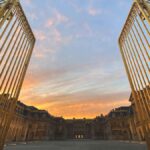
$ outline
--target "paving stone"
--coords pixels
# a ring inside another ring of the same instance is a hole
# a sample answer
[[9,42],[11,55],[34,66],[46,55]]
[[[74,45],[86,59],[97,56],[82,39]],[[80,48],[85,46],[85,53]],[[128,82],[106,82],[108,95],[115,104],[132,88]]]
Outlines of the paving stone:
[[41,142],[31,142],[26,144],[24,143],[19,143],[15,145],[16,144],[11,145],[7,145],[5,148],[5,150],[146,150],[146,145],[143,143],[132,143],[128,142],[110,141],[94,141],[85,140],[81,141],[59,141]]

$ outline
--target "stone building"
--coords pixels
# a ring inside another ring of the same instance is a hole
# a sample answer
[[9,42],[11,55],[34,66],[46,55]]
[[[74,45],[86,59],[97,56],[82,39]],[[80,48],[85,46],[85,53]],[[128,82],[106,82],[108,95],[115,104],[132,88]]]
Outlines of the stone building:
[[38,110],[37,108],[33,107],[27,106],[20,102],[18,102],[17,105],[13,121],[11,123],[7,137],[7,141],[21,141],[40,140],[44,140],[53,139],[54,137],[54,121],[55,123],[54,117],[50,115],[47,111],[43,110]]
[[25,111],[26,107],[25,105],[19,102],[18,101],[18,106],[17,104],[15,115],[13,117],[13,121],[12,119],[11,125],[9,129],[7,137],[7,141],[24,141],[26,140],[26,136],[28,129],[28,122],[26,114],[25,116]]
[[7,137],[7,142],[25,141],[44,140],[68,140],[72,139],[76,140],[83,139],[109,140],[137,140],[136,120],[134,115],[132,112],[132,107],[120,107],[113,110],[107,115],[105,116],[101,115],[93,119],[85,119],[87,118],[79,119],[65,119],[61,117],[55,117],[51,115],[46,111],[44,110],[40,110],[36,108],[31,106],[27,106],[20,102],[18,102],[17,105],[13,121],[12,121]]
[[[137,140],[144,141],[145,139],[144,132],[144,128],[147,130],[149,130],[150,126],[149,120],[147,116],[147,120],[143,121],[140,119],[139,109],[138,111],[135,103],[139,102],[138,101],[134,99],[132,93],[129,100],[131,103],[131,104],[133,111],[134,114],[132,118],[132,126],[131,124],[132,128],[132,131],[134,136],[133,138]],[[142,104],[138,104],[140,105],[142,110],[144,111],[145,110],[144,103],[141,105]],[[145,116],[147,115],[145,114],[144,114]]]
[[93,120],[93,139],[97,139],[102,140],[106,139],[105,130],[106,121],[106,117],[102,115],[97,117]]
[[131,107],[121,107],[114,109],[106,116],[105,133],[106,139],[111,140],[132,140],[132,137],[129,125],[129,120],[131,113]]
[[64,118],[60,117],[55,117],[54,119],[55,123],[54,124],[54,129],[53,127],[54,131],[54,139],[57,140],[65,140],[66,138],[66,122]]
[[67,132],[66,138],[69,139],[91,139],[93,136],[93,120],[91,119],[87,119],[83,118],[85,119],[74,119],[66,120],[66,130],[67,128],[66,132]]
[[101,115],[100,117],[96,117],[95,119],[69,119],[65,120],[64,118],[51,116],[47,111],[43,110],[39,110],[36,108],[31,106],[27,106],[20,102],[18,102],[17,105],[15,112],[14,118],[9,129],[9,131],[7,137],[7,142],[25,141],[42,140],[57,140],[78,139],[104,139],[104,135],[105,117]]

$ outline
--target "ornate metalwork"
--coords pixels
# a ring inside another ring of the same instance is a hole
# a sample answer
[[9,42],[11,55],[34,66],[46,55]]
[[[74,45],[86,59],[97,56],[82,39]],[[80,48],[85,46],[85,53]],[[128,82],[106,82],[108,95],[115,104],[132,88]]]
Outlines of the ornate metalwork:
[[35,38],[29,25],[21,6],[19,2],[15,0],[10,0],[6,1],[0,1],[0,150],[2,150],[9,127],[13,116],[17,101],[21,88],[25,75],[32,53],[35,42]]
[[149,39],[150,33],[150,12],[149,5],[146,1],[140,0],[136,0],[133,4],[123,29],[119,38],[119,44],[122,56],[131,87],[133,96],[134,96],[136,109],[140,121],[142,125],[143,130],[145,134],[145,137],[147,140],[148,145],[150,146],[150,140],[149,136],[150,132],[150,124],[149,126],[150,118],[150,37]]

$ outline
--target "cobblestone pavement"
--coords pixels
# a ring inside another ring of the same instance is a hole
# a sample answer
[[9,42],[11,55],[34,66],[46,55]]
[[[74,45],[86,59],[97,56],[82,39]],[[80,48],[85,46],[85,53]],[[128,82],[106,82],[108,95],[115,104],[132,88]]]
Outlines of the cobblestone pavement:
[[146,150],[146,145],[143,143],[135,143],[116,141],[90,141],[86,140],[88,141],[62,141],[44,142],[36,142],[24,143],[12,144],[5,146],[5,149],[3,150]]

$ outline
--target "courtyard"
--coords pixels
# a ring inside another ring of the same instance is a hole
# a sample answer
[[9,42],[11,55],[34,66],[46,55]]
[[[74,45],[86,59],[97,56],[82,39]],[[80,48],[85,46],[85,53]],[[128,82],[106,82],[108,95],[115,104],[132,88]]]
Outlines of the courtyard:
[[130,142],[116,141],[94,141],[84,140],[82,141],[60,141],[42,142],[34,142],[26,143],[10,144],[6,146],[4,150],[127,150],[125,149],[132,150],[146,150],[146,145],[143,143]]

